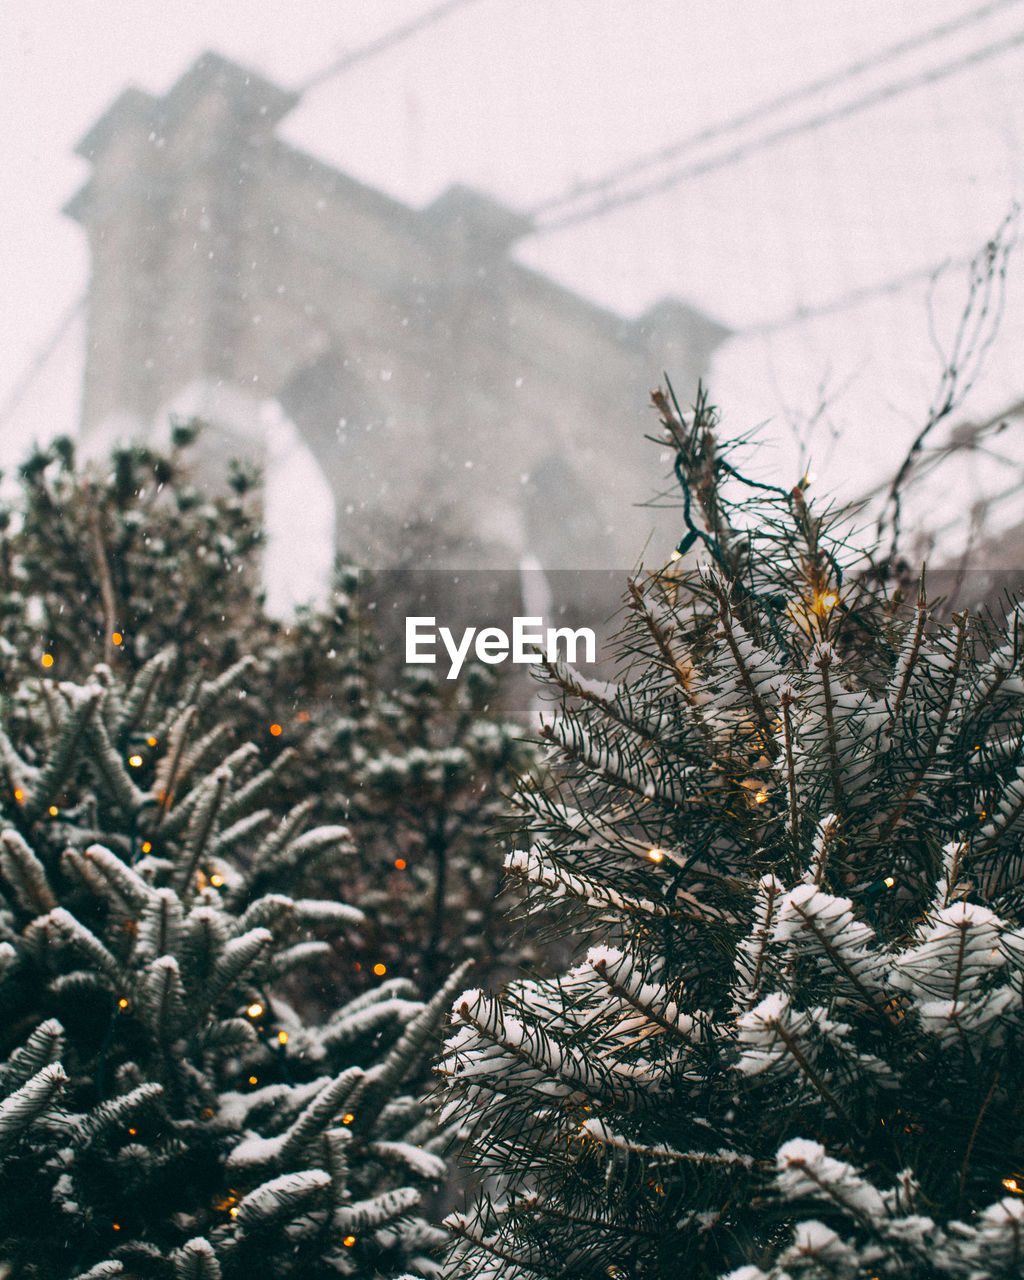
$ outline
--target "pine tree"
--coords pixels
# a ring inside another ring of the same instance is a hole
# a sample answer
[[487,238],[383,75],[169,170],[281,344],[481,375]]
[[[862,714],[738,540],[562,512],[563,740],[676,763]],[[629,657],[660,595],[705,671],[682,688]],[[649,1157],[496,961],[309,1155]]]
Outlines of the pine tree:
[[543,731],[555,769],[548,783],[522,787],[523,839],[507,863],[541,908],[559,907],[564,935],[584,940],[569,972],[513,983],[498,997],[473,988],[458,998],[443,1060],[447,1119],[460,1124],[486,1192],[453,1218],[452,1276],[645,1280],[728,1276],[733,1280],[965,1277],[988,1280],[1024,1275],[1024,606],[1013,607],[1005,624],[961,613],[943,620],[920,590],[906,598],[808,502],[803,483],[787,493],[744,478],[717,441],[715,415],[702,397],[689,420],[662,394],[656,400],[683,494],[685,531],[673,563],[630,584],[619,679],[602,685],[561,666],[548,673],[563,706]]
[[8,683],[39,672],[84,682],[100,660],[128,680],[156,653],[169,653],[168,683],[188,684],[200,672],[212,677],[246,653],[251,657],[244,684],[221,702],[220,719],[235,741],[255,741],[268,760],[278,761],[276,792],[280,802],[306,803],[319,822],[351,826],[356,850],[340,869],[320,866],[304,890],[315,895],[340,891],[367,917],[358,939],[335,960],[334,996],[354,995],[379,985],[378,965],[430,995],[462,959],[473,958],[484,972],[516,966],[525,948],[494,907],[503,854],[493,824],[517,775],[535,761],[518,723],[502,714],[500,689],[492,671],[475,666],[454,683],[402,669],[380,649],[371,609],[382,589],[370,576],[341,564],[328,604],[286,622],[266,615],[260,588],[260,554],[264,544],[258,480],[236,468],[219,494],[201,486],[193,476],[198,423],[175,423],[169,454],[136,445],[116,449],[104,466],[81,467],[66,439],[34,454],[21,470],[21,498],[0,513],[0,679]]
[[318,979],[318,966],[365,925],[361,911],[340,901],[307,898],[293,889],[314,866],[353,858],[350,832],[339,825],[309,829],[307,804],[284,811],[277,796],[283,757],[268,763],[252,743],[234,743],[220,709],[243,690],[251,659],[183,691],[166,678],[178,668],[173,653],[161,652],[126,683],[101,664],[84,683],[28,678],[5,689],[0,730],[0,1261],[11,1280],[65,1280],[119,1275],[160,1280],[432,1274],[439,1235],[418,1206],[444,1172],[435,1128],[424,1102],[403,1089],[434,1039],[450,987],[424,1006],[406,980],[387,980],[314,1024],[298,1016],[288,997]]

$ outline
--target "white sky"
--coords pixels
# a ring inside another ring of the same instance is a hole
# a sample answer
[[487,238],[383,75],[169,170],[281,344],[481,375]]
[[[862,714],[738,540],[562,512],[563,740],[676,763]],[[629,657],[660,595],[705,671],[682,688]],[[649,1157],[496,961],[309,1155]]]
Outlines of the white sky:
[[[738,332],[717,358],[710,391],[737,433],[768,419],[766,459],[789,481],[801,466],[793,435],[827,391],[831,404],[808,439],[814,468],[826,488],[851,499],[892,466],[925,413],[942,367],[929,335],[926,281],[811,321],[763,332],[778,318],[976,251],[1020,194],[1024,42],[957,72],[781,142],[599,217],[521,242],[519,257],[609,307],[634,315],[665,294],[689,300]],[[831,89],[679,156],[676,165],[699,160],[1023,34],[1024,0],[905,0],[791,0],[770,7],[728,0],[468,0],[462,8],[415,37],[311,91],[281,128],[290,141],[414,206],[424,205],[456,181],[525,209],[822,77],[834,79]],[[0,211],[0,414],[67,308],[87,287],[88,265],[83,232],[59,211],[89,172],[71,148],[128,82],[160,94],[209,46],[288,87],[431,7],[433,0],[173,0],[35,0],[6,7],[0,26],[0,151],[5,179]],[[32,438],[75,429],[82,340],[74,328],[0,428],[0,466],[11,467]],[[1024,295],[1019,254],[1012,259],[1005,317],[979,386],[964,412],[978,416],[1024,396]],[[962,460],[928,499],[927,516],[936,525],[978,496],[1017,482],[1024,450],[1011,431],[997,441],[1013,465]],[[855,77],[837,74],[896,43],[985,6],[983,19]],[[934,326],[948,346],[965,295],[964,272],[951,266],[935,291]],[[1001,507],[1002,519],[1024,519],[1024,503],[1012,498]],[[650,429],[650,414],[638,404],[636,430]],[[644,177],[671,173],[669,162]]]

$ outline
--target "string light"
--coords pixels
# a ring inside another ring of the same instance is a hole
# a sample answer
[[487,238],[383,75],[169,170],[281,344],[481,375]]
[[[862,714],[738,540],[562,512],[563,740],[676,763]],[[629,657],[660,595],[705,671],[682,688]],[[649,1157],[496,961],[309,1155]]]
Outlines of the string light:
[[289,1038],[288,1031],[282,1030],[278,1032],[277,1037],[279,1044],[283,1045],[287,1044]]
[[129,1128],[128,1131],[129,1136],[133,1136],[133,1137],[137,1135],[137,1130],[134,1128]]
[[353,1235],[349,1235],[344,1238],[343,1243],[345,1247],[351,1247],[355,1245],[357,1238]]
[[234,1206],[229,1209],[229,1215],[233,1218],[237,1216],[238,1212],[238,1207]]
[[884,885],[888,888],[894,887],[895,883],[895,878],[892,876],[887,876],[883,881]]
[[766,803],[768,799],[768,794],[766,790],[762,788],[754,796],[755,803],[760,804]]
[[123,643],[123,637],[121,633],[116,631],[111,635],[111,642],[117,647]]
[[254,1087],[258,1082],[258,1077],[252,1074],[248,1079],[248,1083]]
[[659,848],[652,848],[647,852],[647,857],[652,861],[656,863],[662,862],[665,856],[664,851]]
[[23,790],[19,788],[14,790],[14,798],[18,803],[22,802],[24,798],[24,794]]
[[674,562],[680,560],[682,557],[682,553],[676,548],[671,552],[670,559]]
[[397,858],[394,863],[395,868],[401,871],[406,869],[407,864],[405,860],[401,858]]
[[141,767],[143,763],[142,755],[134,754],[128,757],[128,763],[131,767],[136,768]]
[[122,1010],[126,1010],[129,1006],[129,1002],[127,998],[121,997],[118,1001],[118,1008]]
[[56,806],[51,805],[48,811],[50,816],[54,817],[58,816],[59,811]]
[[257,1019],[262,1016],[264,1009],[262,1004],[258,1002],[254,1002],[246,1010],[248,1016],[253,1019]]
[[1003,1187],[1012,1192],[1021,1194],[1023,1189],[1013,1177],[1003,1178],[1002,1183]]
[[213,887],[220,888],[224,883],[222,875],[215,873],[209,877],[209,882]]
[[155,747],[158,741],[156,737],[151,736],[146,739],[147,743],[150,747]]
[[280,736],[282,732],[282,728],[280,724],[275,723],[270,725],[269,731],[272,736]]
[[349,1125],[353,1123],[355,1117],[353,1113],[345,1113],[342,1118],[342,1123],[345,1125]]
[[373,966],[373,973],[379,977],[386,975],[387,968],[385,964],[379,962]]
[[112,1231],[121,1231],[121,1226],[117,1223],[112,1223]]
[[41,665],[45,668],[50,668],[54,663],[54,658],[52,654],[48,653],[44,653],[41,658]]
[[144,841],[141,847],[143,853],[146,854],[150,853],[152,849],[152,844],[148,841]]

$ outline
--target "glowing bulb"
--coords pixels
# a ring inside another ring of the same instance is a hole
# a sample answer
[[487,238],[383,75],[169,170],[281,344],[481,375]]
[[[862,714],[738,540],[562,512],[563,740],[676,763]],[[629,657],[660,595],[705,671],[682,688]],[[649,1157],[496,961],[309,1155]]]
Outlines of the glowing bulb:
[[254,1086],[258,1083],[258,1079],[255,1075],[251,1075],[248,1079],[248,1083]]
[[58,807],[50,805],[48,812],[49,812],[50,816],[54,817],[58,816]]
[[19,788],[14,791],[14,797],[16,801],[20,803],[24,798],[24,794],[23,790]]
[[647,855],[650,860],[656,863],[660,863],[664,858],[664,851],[658,848],[653,848],[648,851]]
[[817,478],[816,473],[812,471],[807,471],[804,476],[803,479],[805,487],[809,486],[815,482]]
[[353,1235],[349,1235],[344,1238],[343,1243],[345,1247],[351,1247],[355,1245],[356,1241],[356,1237]]
[[768,799],[768,794],[766,790],[760,788],[754,797],[755,803],[760,804],[764,804]]
[[116,631],[111,635],[111,640],[114,645],[121,645],[123,641],[123,637],[121,633]]
[[883,881],[884,885],[888,888],[894,887],[895,883],[895,878],[891,876],[887,876]]
[[143,853],[148,854],[152,849],[152,844],[148,841],[144,841],[141,847]]
[[142,755],[134,754],[128,757],[128,764],[134,768],[142,767],[143,761]]
[[288,1031],[282,1030],[278,1032],[277,1037],[278,1042],[282,1045],[287,1044],[289,1038]]
[[1015,1193],[1020,1193],[1022,1189],[1015,1178],[1010,1177],[1002,1180],[1003,1187]]
[[54,658],[52,654],[48,653],[44,653],[41,658],[41,665],[45,668],[50,668],[54,663]]
[[127,1133],[131,1136],[136,1136],[137,1132],[136,1128],[129,1128]]
[[682,557],[682,553],[678,549],[674,549],[671,553],[670,559],[674,562],[680,560]]
[[263,1014],[264,1010],[262,1004],[258,1002],[253,1002],[247,1009],[247,1014],[250,1018],[257,1019]]
[[349,1125],[354,1122],[355,1117],[353,1113],[345,1113],[342,1118],[342,1123],[345,1125]]
[[229,1210],[229,1215],[232,1217],[236,1217],[238,1213],[238,1207],[231,1207]]
[[407,864],[405,860],[401,858],[396,859],[394,864],[395,868],[401,871],[402,870],[406,869]]
[[385,964],[379,962],[373,966],[373,973],[379,977],[386,975],[387,968]]
[[280,736],[282,732],[282,728],[280,724],[275,723],[270,725],[270,732],[272,736]]
[[127,998],[122,997],[118,1001],[118,1008],[125,1011],[129,1006],[129,1002]]
[[112,1223],[112,1230],[117,1231],[121,1230],[120,1224],[116,1223]]
[[151,736],[147,738],[147,744],[151,747],[155,747],[158,741],[156,737]]
[[833,609],[838,602],[838,596],[834,593],[829,592],[822,597],[822,606],[826,609]]
[[224,883],[222,875],[215,873],[210,876],[209,883],[214,887],[221,887]]

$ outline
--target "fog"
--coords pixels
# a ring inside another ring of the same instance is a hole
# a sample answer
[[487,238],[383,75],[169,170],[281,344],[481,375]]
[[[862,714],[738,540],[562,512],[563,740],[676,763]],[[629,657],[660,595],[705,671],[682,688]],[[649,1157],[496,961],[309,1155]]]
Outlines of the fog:
[[[789,483],[811,466],[820,488],[851,501],[891,474],[940,392],[969,294],[967,263],[1001,227],[1019,197],[1024,3],[788,4],[768,13],[730,2],[625,6],[600,0],[475,0],[439,6],[418,2],[160,4],[90,4],[36,3],[9,14],[3,52],[3,151],[8,169],[0,252],[4,289],[0,383],[0,464],[11,468],[33,440],[77,429],[81,409],[90,259],[84,230],[60,211],[91,172],[74,147],[128,83],[160,98],[207,47],[301,96],[277,129],[280,139],[416,211],[460,183],[534,220],[510,251],[512,259],[616,315],[635,320],[663,298],[674,297],[729,331],[705,370],[727,432],[757,432],[759,475]],[[972,509],[993,529],[1019,521],[1020,420],[1009,413],[1010,429],[950,459],[907,512],[956,544]],[[1017,254],[1010,252],[1006,274],[967,353],[973,386],[931,444],[1019,404],[1024,307]],[[641,436],[653,423],[640,391],[621,408],[622,432]],[[694,394],[690,370],[668,369],[683,401]],[[664,372],[652,363],[645,379],[653,387]]]

